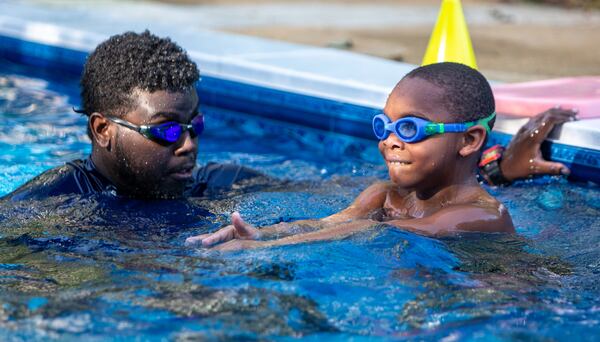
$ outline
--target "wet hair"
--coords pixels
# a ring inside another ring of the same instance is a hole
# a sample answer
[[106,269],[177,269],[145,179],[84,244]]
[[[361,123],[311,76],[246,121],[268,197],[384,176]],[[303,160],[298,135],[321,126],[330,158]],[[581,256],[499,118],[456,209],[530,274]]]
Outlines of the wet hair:
[[112,36],[100,44],[96,48],[88,57],[80,80],[81,92],[81,108],[75,111],[87,115],[96,112],[117,116],[121,116],[135,108],[133,93],[136,89],[151,92],[159,90],[164,90],[176,92],[186,90],[195,85],[199,78],[199,72],[196,65],[182,48],[168,38],[160,38],[146,30],[142,33],[128,32]]
[[[467,122],[485,118],[495,111],[495,102],[491,88],[487,80],[480,72],[466,65],[452,62],[443,62],[441,63],[431,64],[419,67],[408,73],[403,79],[412,78],[419,78],[427,81],[439,87],[443,90],[443,94],[442,103],[445,107],[455,118],[455,122]],[[490,123],[490,128],[493,127],[494,119]]]

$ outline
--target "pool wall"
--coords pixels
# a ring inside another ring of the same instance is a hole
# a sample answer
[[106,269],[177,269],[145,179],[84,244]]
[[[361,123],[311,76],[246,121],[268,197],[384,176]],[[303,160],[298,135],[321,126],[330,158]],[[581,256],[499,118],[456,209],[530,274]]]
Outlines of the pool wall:
[[[43,5],[33,6],[8,0],[0,5],[0,57],[16,63],[71,74],[77,78],[80,73],[87,54],[99,43],[111,35],[128,30],[141,31],[147,27],[158,35],[169,36],[182,45],[200,66],[202,78],[198,88],[202,106],[221,113],[250,115],[272,122],[281,122],[314,132],[333,132],[355,138],[353,150],[363,148],[373,153],[367,145],[373,145],[370,124],[371,116],[383,107],[388,93],[399,79],[416,66],[338,50],[319,48],[198,29],[180,29],[159,23],[148,23],[144,20],[104,23],[101,11],[94,13]],[[559,130],[555,130],[543,147],[545,155],[553,160],[565,163],[572,168],[572,178],[600,183],[600,118],[567,123]],[[489,143],[506,144],[526,119],[499,118]],[[343,153],[344,149],[324,146],[325,152],[337,151]],[[94,29],[84,31],[82,27]]]

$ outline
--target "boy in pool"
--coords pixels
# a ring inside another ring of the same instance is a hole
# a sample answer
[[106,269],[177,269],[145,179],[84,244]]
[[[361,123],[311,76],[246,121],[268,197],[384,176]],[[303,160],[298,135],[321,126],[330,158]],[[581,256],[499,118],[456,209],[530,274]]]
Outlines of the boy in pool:
[[[232,214],[232,224],[214,233],[188,238],[186,244],[199,244],[206,247],[232,240],[214,248],[223,250],[291,244],[342,237],[374,226],[381,222],[407,230],[430,236],[440,236],[461,232],[491,232],[514,233],[513,223],[507,209],[481,187],[477,180],[477,167],[482,148],[495,120],[495,106],[492,91],[485,77],[476,70],[462,64],[446,62],[419,67],[406,75],[395,87],[389,96],[383,112],[373,118],[373,130],[379,140],[379,149],[388,167],[390,181],[373,184],[361,193],[350,206],[340,212],[320,220],[309,220],[278,224],[260,229],[245,223],[237,213]],[[291,233],[298,234],[277,239],[259,241]]]

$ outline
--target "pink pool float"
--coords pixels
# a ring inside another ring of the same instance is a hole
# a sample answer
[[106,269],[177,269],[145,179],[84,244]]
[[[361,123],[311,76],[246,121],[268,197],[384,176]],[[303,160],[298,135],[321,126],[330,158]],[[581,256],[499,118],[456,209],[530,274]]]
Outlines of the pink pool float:
[[498,85],[493,87],[497,113],[505,115],[524,117],[530,117],[558,105],[566,109],[579,109],[578,119],[593,118],[600,118],[600,76],[581,77],[563,78],[539,81]]

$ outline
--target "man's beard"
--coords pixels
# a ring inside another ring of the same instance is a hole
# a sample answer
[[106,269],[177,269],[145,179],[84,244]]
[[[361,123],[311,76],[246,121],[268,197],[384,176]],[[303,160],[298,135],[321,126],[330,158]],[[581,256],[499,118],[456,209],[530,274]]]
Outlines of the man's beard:
[[125,152],[117,138],[115,141],[116,171],[119,178],[124,184],[125,188],[117,191],[122,195],[138,198],[154,199],[173,198],[181,197],[181,191],[177,191],[173,190],[169,191],[161,188],[161,183],[163,180],[157,177],[153,177],[145,171],[143,165],[136,165],[133,161],[135,157]]

